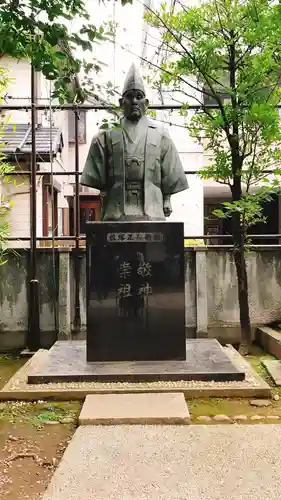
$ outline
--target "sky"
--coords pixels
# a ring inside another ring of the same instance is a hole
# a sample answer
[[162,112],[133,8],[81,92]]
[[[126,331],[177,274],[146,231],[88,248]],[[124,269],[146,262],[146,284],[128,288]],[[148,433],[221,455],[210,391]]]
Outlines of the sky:
[[[115,44],[108,42],[104,42],[101,44],[94,44],[93,52],[79,53],[76,55],[84,57],[87,61],[91,62],[95,59],[104,63],[102,73],[99,75],[93,74],[94,80],[100,83],[110,81],[117,87],[122,87],[125,77],[130,66],[133,61],[140,66],[140,61],[139,56],[141,52],[141,44],[143,25],[143,6],[141,2],[137,0],[131,5],[122,6],[120,1],[110,1],[98,2],[98,0],[87,0],[86,3],[91,18],[90,22],[97,26],[109,21],[118,24]],[[74,20],[71,24],[71,29],[75,30],[77,26]]]

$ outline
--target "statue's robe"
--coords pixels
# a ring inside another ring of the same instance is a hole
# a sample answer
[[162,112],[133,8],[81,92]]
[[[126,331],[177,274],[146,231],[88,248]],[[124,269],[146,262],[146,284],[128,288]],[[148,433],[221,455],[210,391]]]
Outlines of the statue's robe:
[[[126,220],[130,219],[165,220],[163,208],[163,199],[188,188],[187,180],[177,151],[166,129],[153,122],[146,117],[142,117],[140,121],[134,125],[125,120],[121,121],[121,128],[114,129],[100,132],[93,138],[80,182],[83,185],[95,188],[106,193],[103,209],[102,220]],[[129,178],[130,164],[134,171],[139,166],[139,174],[135,180],[141,186],[141,195],[135,203],[132,191],[128,197],[127,186],[131,189],[130,181],[134,180]]]

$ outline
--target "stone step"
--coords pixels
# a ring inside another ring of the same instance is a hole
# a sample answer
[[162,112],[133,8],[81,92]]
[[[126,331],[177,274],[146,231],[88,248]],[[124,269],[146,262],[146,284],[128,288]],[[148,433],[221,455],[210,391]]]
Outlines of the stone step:
[[264,359],[266,360],[262,360],[262,363],[273,380],[276,386],[281,386],[281,361],[279,360],[274,360]]
[[79,425],[91,425],[136,424],[190,424],[190,417],[183,393],[130,393],[128,394],[103,394],[87,395],[79,417]]

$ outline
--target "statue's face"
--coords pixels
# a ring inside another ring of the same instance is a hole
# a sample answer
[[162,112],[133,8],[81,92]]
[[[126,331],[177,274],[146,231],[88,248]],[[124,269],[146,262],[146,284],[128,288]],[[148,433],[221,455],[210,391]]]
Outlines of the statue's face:
[[134,90],[128,90],[124,95],[120,101],[120,104],[123,109],[124,115],[126,118],[132,121],[137,121],[144,115],[148,105],[148,101],[142,91]]

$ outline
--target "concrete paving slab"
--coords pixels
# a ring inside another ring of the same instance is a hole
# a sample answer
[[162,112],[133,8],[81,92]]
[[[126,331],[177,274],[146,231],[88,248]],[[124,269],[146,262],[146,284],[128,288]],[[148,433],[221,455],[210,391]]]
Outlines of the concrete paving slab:
[[142,394],[119,394],[87,395],[78,420],[80,425],[94,425],[101,424],[105,425],[130,424],[190,424],[190,416],[183,393],[146,393]]
[[281,482],[280,466],[281,458],[281,425],[259,424],[251,426],[235,425],[219,426],[83,426],[78,428],[60,463],[42,500],[226,500],[280,500]]
[[254,371],[249,363],[231,346],[227,345],[224,349],[226,353],[231,359],[232,363],[245,372],[245,380],[241,381],[225,382],[203,381],[169,381],[147,382],[138,383],[136,382],[113,382],[109,383],[103,382],[78,382],[38,384],[28,384],[27,381],[28,374],[42,364],[48,355],[48,350],[40,350],[19,369],[16,373],[8,382],[0,392],[0,400],[17,400],[30,401],[40,399],[72,400],[75,399],[84,400],[88,394],[121,393],[172,392],[182,392],[189,398],[223,397],[266,398],[271,397],[271,387]]
[[281,386],[281,361],[279,360],[270,360],[266,359],[268,360],[263,360],[262,363],[277,386]]

